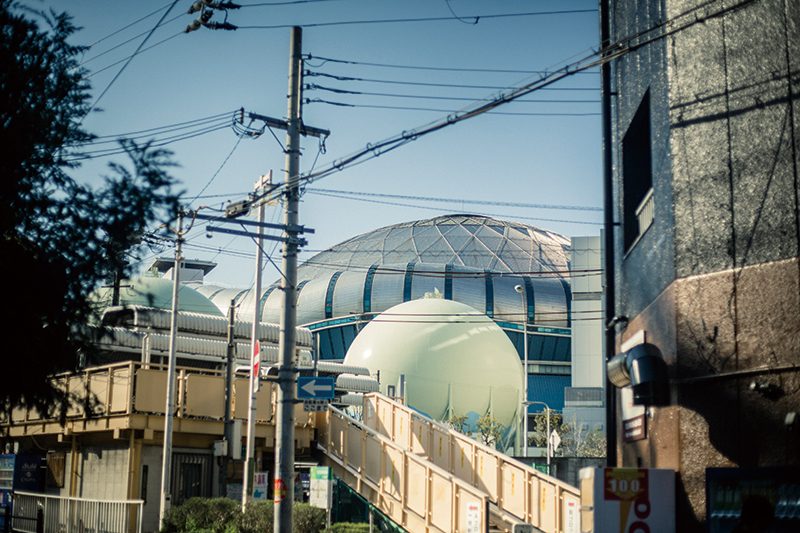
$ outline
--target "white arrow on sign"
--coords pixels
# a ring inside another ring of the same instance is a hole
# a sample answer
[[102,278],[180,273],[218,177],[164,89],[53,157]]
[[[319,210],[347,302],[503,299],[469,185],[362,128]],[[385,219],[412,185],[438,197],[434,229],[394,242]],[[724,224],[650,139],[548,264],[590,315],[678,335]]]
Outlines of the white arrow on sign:
[[329,392],[333,389],[331,384],[317,384],[316,380],[311,380],[301,386],[301,389],[311,396],[316,396],[316,392]]
[[550,437],[551,447],[553,451],[556,451],[559,446],[561,442],[561,439],[559,435],[556,431],[557,430],[553,430]]

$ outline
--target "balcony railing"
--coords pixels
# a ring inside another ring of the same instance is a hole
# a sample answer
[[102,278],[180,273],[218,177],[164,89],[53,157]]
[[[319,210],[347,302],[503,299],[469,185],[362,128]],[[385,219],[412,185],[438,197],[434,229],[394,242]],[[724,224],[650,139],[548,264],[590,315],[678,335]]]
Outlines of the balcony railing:
[[[77,373],[60,374],[53,377],[55,386],[69,396],[71,400],[66,412],[66,423],[84,420],[91,421],[142,414],[161,415],[165,414],[167,371],[166,365],[131,361],[89,368]],[[225,371],[185,367],[178,367],[176,371],[175,402],[177,418],[198,419],[217,421],[223,420],[225,407]],[[237,419],[244,419],[248,417],[249,381],[246,375],[237,373],[233,380],[232,416]],[[14,428],[28,424],[39,424],[58,421],[57,415],[46,416],[33,409],[18,409],[12,410],[10,422],[6,416],[0,415],[0,427],[4,425]],[[274,411],[273,384],[262,382],[257,398],[256,420],[263,423],[271,421]],[[307,412],[303,418],[302,405],[298,405],[296,414],[297,425],[303,425],[310,419]]]
[[639,231],[639,236],[643,235],[647,229],[651,226],[654,220],[654,200],[653,189],[651,187],[636,209],[635,213],[637,218]]

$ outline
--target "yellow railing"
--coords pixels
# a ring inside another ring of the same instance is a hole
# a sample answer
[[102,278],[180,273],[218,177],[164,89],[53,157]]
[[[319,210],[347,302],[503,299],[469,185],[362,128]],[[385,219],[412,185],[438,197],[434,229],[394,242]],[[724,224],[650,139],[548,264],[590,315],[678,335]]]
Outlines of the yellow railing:
[[318,443],[339,476],[396,523],[409,531],[418,532],[446,532],[489,531],[489,495],[420,457],[333,407],[324,413],[320,413],[319,436]]
[[[67,420],[147,414],[163,415],[166,407],[166,388],[167,372],[166,365],[132,361],[88,368],[80,372],[55,375],[52,379],[57,389],[69,395],[70,400],[66,413]],[[178,367],[176,371],[175,416],[179,418],[223,420],[225,407],[225,371],[188,367]],[[245,419],[248,414],[248,377],[236,374],[233,381],[232,413],[234,418]],[[274,412],[272,387],[270,383],[263,382],[257,396],[257,422],[271,421]],[[58,419],[58,412],[46,416],[33,409],[28,410],[19,408],[12,410],[10,424],[41,423]],[[298,405],[296,415],[299,424],[307,423],[310,417],[302,412],[302,405]],[[0,417],[0,425],[8,425],[9,419]]]
[[579,518],[580,499],[578,489],[555,478],[544,474],[520,462],[424,416],[404,405],[379,394],[365,395],[363,413],[364,424],[412,453],[422,457],[451,474],[486,493],[499,511],[525,523],[530,524],[547,533],[558,533],[576,531]]

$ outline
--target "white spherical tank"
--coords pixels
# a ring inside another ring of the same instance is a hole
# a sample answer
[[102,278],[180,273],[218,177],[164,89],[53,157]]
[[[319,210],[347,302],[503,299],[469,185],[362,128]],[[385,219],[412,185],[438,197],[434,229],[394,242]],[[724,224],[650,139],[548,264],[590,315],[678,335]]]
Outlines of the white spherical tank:
[[345,364],[367,367],[373,373],[380,371],[381,392],[386,394],[389,385],[396,385],[401,374],[405,375],[407,404],[435,419],[444,420],[451,416],[467,416],[472,423],[491,409],[493,417],[506,428],[515,428],[517,413],[520,405],[523,374],[522,365],[516,349],[501,328],[484,314],[465,304],[439,298],[424,298],[396,305],[374,318],[357,336],[346,354]]

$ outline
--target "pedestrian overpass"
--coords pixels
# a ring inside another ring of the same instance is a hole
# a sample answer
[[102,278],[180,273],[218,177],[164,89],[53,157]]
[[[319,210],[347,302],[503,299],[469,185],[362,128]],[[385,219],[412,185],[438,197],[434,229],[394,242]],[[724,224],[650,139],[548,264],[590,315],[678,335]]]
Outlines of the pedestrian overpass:
[[532,468],[441,424],[398,402],[377,393],[364,395],[361,421],[332,406],[317,419],[318,445],[327,463],[341,479],[397,524],[412,532],[438,532],[541,531],[547,533],[577,533],[579,529],[579,494],[578,489]]

